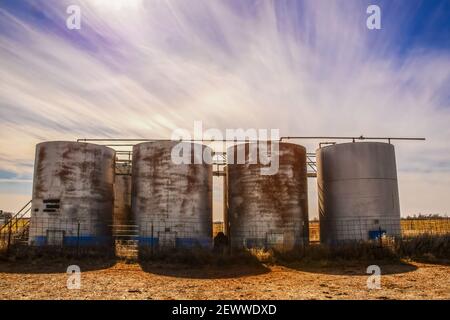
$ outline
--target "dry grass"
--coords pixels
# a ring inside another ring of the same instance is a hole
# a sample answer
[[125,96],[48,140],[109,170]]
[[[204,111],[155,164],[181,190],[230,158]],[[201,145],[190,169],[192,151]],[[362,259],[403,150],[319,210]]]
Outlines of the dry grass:
[[264,263],[271,263],[275,264],[280,263],[300,262],[305,263],[321,261],[378,261],[397,262],[403,259],[411,259],[419,261],[446,263],[450,263],[450,235],[429,235],[425,234],[420,236],[395,240],[395,241],[384,243],[381,247],[378,242],[354,242],[344,243],[338,246],[328,246],[320,244],[313,244],[293,251],[283,252],[272,250],[250,250],[251,253],[256,256],[258,260]]
[[450,218],[418,218],[416,219],[402,219],[401,222],[402,237],[409,237],[418,236],[426,234],[433,235],[450,235]]
[[[320,244],[314,244],[291,251],[282,252],[274,250],[253,249],[245,250],[224,250],[219,252],[201,248],[161,250],[140,248],[140,261],[182,264],[193,266],[204,266],[213,265],[217,266],[241,264],[254,265],[258,263],[266,263],[273,264],[298,261],[304,262],[317,261],[387,261],[394,262],[405,258],[426,261],[450,260],[450,236],[423,235],[416,237],[400,239],[382,246],[377,242],[356,242],[344,243],[338,246],[328,246]],[[51,259],[56,256],[63,258],[114,258],[114,252],[113,248],[57,248],[12,246],[8,259],[13,260]]]
[[395,243],[395,251],[399,256],[407,258],[411,258],[420,260],[424,260],[433,262],[437,260],[450,260],[450,235],[444,235],[440,236],[425,234],[423,235],[409,238],[405,238]]
[[78,248],[70,247],[65,248],[57,247],[36,247],[16,245],[12,245],[9,253],[7,256],[5,251],[0,252],[0,260],[15,261],[49,261],[73,259],[83,259],[87,260],[92,259],[114,259],[114,250],[110,247],[82,247]]
[[[400,219],[401,227],[402,237],[406,237],[419,236],[425,234],[439,235],[443,235],[450,234],[450,218],[418,218],[414,219],[410,218],[408,219]],[[310,221],[309,226],[310,242],[320,242],[320,226],[319,221]]]

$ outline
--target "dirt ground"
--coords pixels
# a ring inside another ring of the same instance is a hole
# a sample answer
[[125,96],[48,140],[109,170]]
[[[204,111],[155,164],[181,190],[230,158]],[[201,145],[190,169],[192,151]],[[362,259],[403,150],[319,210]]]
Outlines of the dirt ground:
[[332,266],[328,264],[304,266],[297,264],[282,266],[245,266],[194,268],[170,265],[148,264],[144,265],[109,262],[90,264],[81,263],[81,289],[67,289],[67,262],[47,265],[41,263],[7,262],[2,261],[0,265],[0,299],[450,299],[450,266],[442,264],[431,264],[412,262],[397,264],[380,264],[382,273],[380,289],[367,290],[367,265],[360,263]]

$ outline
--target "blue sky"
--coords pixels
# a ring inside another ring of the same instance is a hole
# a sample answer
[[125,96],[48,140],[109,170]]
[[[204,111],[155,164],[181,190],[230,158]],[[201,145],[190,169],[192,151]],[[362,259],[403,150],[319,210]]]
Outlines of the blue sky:
[[[310,0],[306,1],[198,1],[144,1],[140,0],[42,1],[0,0],[0,208],[15,211],[30,196],[35,144],[47,140],[72,140],[85,137],[170,137],[173,130],[180,127],[192,130],[194,120],[202,120],[206,128],[279,128],[282,135],[353,135],[424,136],[428,141],[419,143],[405,142],[396,145],[398,164],[402,214],[427,213],[450,213],[450,95],[450,1],[425,0],[345,1]],[[82,15],[82,30],[68,30],[65,25],[68,4],[79,4]],[[382,30],[369,30],[366,26],[366,7],[376,3],[382,10]],[[316,215],[315,186],[311,180],[311,216]],[[312,151],[317,145],[310,143],[306,146]]]

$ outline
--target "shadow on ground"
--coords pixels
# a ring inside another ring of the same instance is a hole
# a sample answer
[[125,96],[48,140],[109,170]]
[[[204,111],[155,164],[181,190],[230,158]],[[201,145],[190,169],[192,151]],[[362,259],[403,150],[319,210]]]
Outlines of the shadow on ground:
[[367,276],[374,273],[372,272],[367,273],[367,268],[371,265],[376,265],[380,267],[382,275],[388,275],[401,274],[415,271],[419,268],[412,264],[406,262],[398,261],[344,261],[340,262],[320,261],[315,261],[311,262],[278,263],[281,265],[290,269],[304,272],[334,275],[362,276],[361,275]]
[[67,268],[72,265],[80,266],[81,272],[105,269],[109,268],[115,265],[116,261],[113,250],[109,247],[87,247],[79,248],[67,247],[62,248],[56,247],[40,247],[18,246],[12,246],[9,252],[3,250],[0,254],[0,273],[13,273],[34,274],[57,273],[67,273]]
[[19,260],[15,261],[0,259],[0,273],[23,274],[38,274],[61,273],[67,273],[67,268],[72,265],[76,265],[80,267],[81,272],[88,271],[92,271],[110,268],[116,264],[115,259],[88,259],[84,258],[76,259],[67,259],[57,257],[53,258],[46,258]]
[[259,275],[270,272],[270,269],[261,264],[241,265],[232,265],[218,266],[214,265],[197,267],[195,266],[175,264],[164,264],[156,262],[141,262],[140,264],[143,271],[149,273],[166,276],[181,278],[204,279],[219,279],[234,278]]
[[426,255],[424,256],[411,258],[411,260],[415,262],[428,264],[446,266],[450,266],[450,260],[446,259],[441,259],[433,257],[435,256],[431,257]]
[[172,277],[185,278],[207,279],[236,278],[245,276],[258,275],[270,272],[270,269],[266,267],[259,261],[257,257],[246,250],[236,251],[231,254],[226,250],[207,250],[203,248],[179,249],[173,249],[154,251],[149,251],[144,248],[140,248],[140,264],[143,271],[150,273]]

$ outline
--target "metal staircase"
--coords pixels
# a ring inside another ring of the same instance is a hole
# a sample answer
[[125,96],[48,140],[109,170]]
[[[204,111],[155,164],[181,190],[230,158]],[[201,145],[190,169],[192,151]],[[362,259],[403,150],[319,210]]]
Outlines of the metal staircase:
[[307,168],[307,176],[311,178],[316,178],[317,176],[317,171],[316,154],[314,153],[307,153],[306,158],[307,156],[307,162],[306,160]]
[[30,219],[29,214],[31,210],[31,199],[13,216],[5,223],[0,226],[0,239],[1,247],[5,247],[8,251],[12,244],[21,244],[25,245],[28,244],[29,231],[30,223]]
[[123,224],[119,225],[112,225],[112,231],[115,247],[115,251],[116,257],[127,260],[137,260],[138,256],[138,243],[139,229],[138,225],[128,224]]

